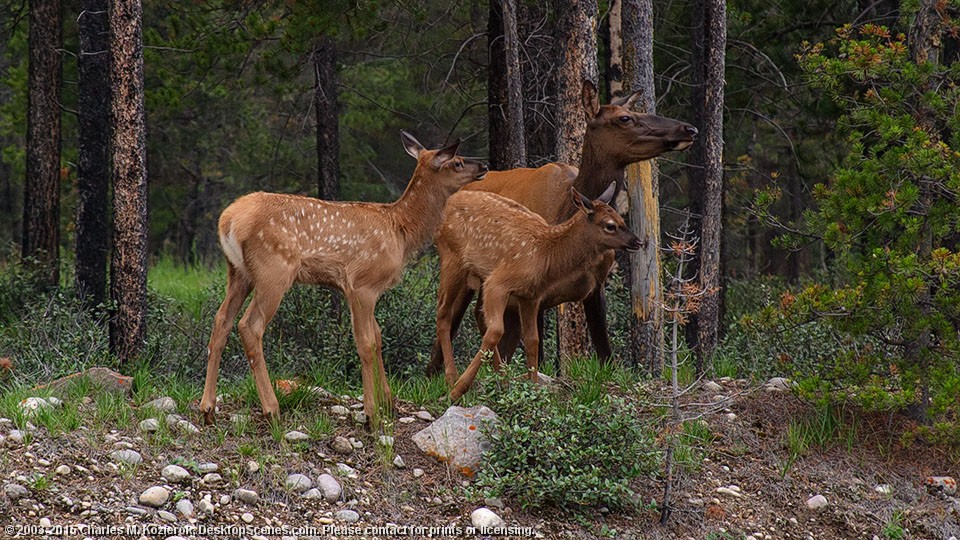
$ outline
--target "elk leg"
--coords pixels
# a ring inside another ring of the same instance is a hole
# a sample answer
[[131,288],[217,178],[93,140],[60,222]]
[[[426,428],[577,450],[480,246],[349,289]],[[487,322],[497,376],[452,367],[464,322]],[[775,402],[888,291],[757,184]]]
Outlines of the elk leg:
[[[441,271],[436,318],[437,335],[431,360],[431,366],[436,362],[442,361],[446,382],[450,388],[454,385],[459,376],[456,366],[452,343],[453,336],[458,328],[472,296],[472,290],[465,286],[466,274],[462,273],[453,274]],[[433,368],[432,372],[436,373],[439,369]],[[432,367],[428,366],[429,373]]]
[[372,291],[353,291],[346,294],[350,307],[354,338],[361,365],[364,411],[372,427],[378,426],[380,406],[391,402],[392,398],[383,367],[382,359],[380,330],[374,315],[376,302],[378,295]]
[[582,301],[589,333],[597,355],[601,363],[608,363],[612,353],[606,323],[606,305],[602,286],[598,286],[593,292]]
[[[512,309],[507,309],[504,313],[504,333],[498,346],[499,352],[501,357],[505,362],[509,362],[512,358],[521,341],[521,328],[522,322],[518,312]],[[528,345],[524,342],[525,347]]]
[[526,362],[528,374],[531,381],[537,382],[539,373],[539,361],[540,339],[538,323],[539,302],[522,302],[520,306],[520,320],[523,337],[524,346],[526,351]]
[[[473,299],[474,291],[468,287],[464,287],[462,296],[457,296],[457,301],[451,305],[451,310],[450,327],[448,332],[451,343],[458,331],[471,300]],[[430,361],[426,369],[426,374],[429,376],[440,372],[442,368],[446,369],[444,354],[439,336],[434,343]]]
[[484,304],[484,317],[486,328],[480,349],[464,372],[456,382],[450,392],[451,400],[456,401],[471,387],[485,356],[492,353],[494,368],[499,371],[500,359],[497,346],[503,334],[503,313],[506,307],[508,295],[506,292],[499,292],[498,288],[490,286],[488,277],[488,283],[483,292]]
[[212,424],[214,420],[216,403],[216,390],[220,361],[231,329],[244,301],[250,293],[252,286],[248,279],[242,276],[233,265],[228,263],[228,271],[225,297],[215,317],[207,352],[208,352],[206,375],[203,394],[200,404],[200,410],[203,414],[205,423]]
[[262,284],[255,288],[253,298],[238,325],[240,335],[253,376],[263,412],[268,416],[279,417],[279,405],[266,367],[262,341],[266,326],[275,314],[285,293],[289,288],[292,282],[292,276],[288,276],[268,284]]

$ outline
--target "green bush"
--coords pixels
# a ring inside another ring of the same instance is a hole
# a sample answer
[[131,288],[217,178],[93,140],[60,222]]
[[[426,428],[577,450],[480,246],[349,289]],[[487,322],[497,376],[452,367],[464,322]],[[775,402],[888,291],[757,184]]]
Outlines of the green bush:
[[603,505],[613,510],[629,510],[635,506],[634,494],[630,488],[630,481],[653,470],[657,456],[652,435],[643,425],[627,400],[610,394],[588,404],[578,401],[575,396],[555,393],[541,386],[522,380],[509,382],[488,380],[481,385],[481,400],[498,413],[500,420],[496,429],[487,428],[492,447],[477,475],[477,484],[489,495],[514,499],[523,508],[549,506],[578,511]]

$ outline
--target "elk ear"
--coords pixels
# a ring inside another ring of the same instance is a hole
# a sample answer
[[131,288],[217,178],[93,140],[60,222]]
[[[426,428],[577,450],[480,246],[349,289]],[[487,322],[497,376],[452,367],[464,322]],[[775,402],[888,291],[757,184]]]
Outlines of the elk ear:
[[587,215],[591,215],[594,210],[593,202],[588,198],[583,195],[571,186],[570,191],[574,205],[580,210],[584,211]]
[[434,164],[439,167],[444,163],[455,157],[462,141],[458,139],[452,143],[438,150],[434,158]]
[[596,87],[590,80],[584,80],[581,96],[583,108],[588,118],[594,118],[600,110],[600,106],[598,92]]
[[616,192],[617,185],[616,181],[615,181],[610,183],[610,184],[606,189],[597,199],[597,200],[606,204],[610,204],[613,199]]
[[628,109],[632,109],[641,96],[642,92],[643,91],[639,90],[629,95],[618,97],[611,101],[611,105],[620,106]]
[[419,157],[419,153],[426,149],[417,139],[407,132],[401,129],[401,140],[406,152],[416,159]]

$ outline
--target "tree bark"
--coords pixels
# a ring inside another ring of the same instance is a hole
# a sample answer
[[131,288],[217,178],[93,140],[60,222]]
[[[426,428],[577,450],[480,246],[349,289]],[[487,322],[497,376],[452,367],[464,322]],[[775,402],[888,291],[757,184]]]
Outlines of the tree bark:
[[75,284],[77,297],[90,307],[105,303],[106,293],[108,247],[107,192],[109,183],[108,168],[110,106],[108,1],[104,0],[84,0],[81,13],[78,18],[80,49],[78,60],[78,147],[79,156],[78,171],[78,196],[76,222],[76,267]]
[[313,58],[315,77],[314,103],[316,115],[316,126],[318,169],[318,197],[327,200],[338,200],[340,193],[339,168],[339,134],[337,74],[336,67],[336,45],[332,37],[323,35],[314,51]]
[[29,3],[29,54],[28,83],[29,87],[26,152],[26,179],[24,193],[23,229],[21,251],[23,259],[36,262],[39,282],[54,288],[59,284],[59,235],[61,123],[61,86],[62,12],[60,0],[36,0]]
[[[628,218],[630,227],[643,241],[643,248],[629,256],[629,267],[632,314],[630,332],[630,356],[635,365],[643,365],[650,373],[659,374],[663,365],[663,320],[660,250],[659,178],[655,159],[628,165],[627,170],[627,189],[630,211]],[[641,91],[637,105],[644,113],[656,114],[655,84],[653,66],[653,0],[622,0],[621,17],[622,63],[624,94]]]
[[697,371],[702,372],[706,362],[712,355],[718,342],[720,329],[722,286],[721,257],[723,188],[723,125],[724,69],[726,38],[726,5],[724,0],[697,0],[694,4],[694,45],[693,60],[694,78],[693,107],[702,136],[693,150],[694,165],[691,183],[696,186],[695,192],[700,198],[698,206],[703,210],[699,228],[700,248],[698,259],[700,286],[705,292],[695,321],[696,335]]
[[[598,76],[597,53],[597,17],[598,9],[596,0],[558,0],[556,4],[558,73],[557,108],[556,155],[558,163],[579,163],[583,140],[586,129],[581,97],[584,80],[596,83]],[[588,340],[584,313],[581,304],[561,304],[557,315],[560,355],[582,355],[588,353]]]
[[[0,241],[4,244],[12,243],[17,240],[23,240],[19,228],[19,219],[23,215],[17,216],[16,197],[20,196],[15,189],[13,178],[11,178],[12,168],[9,163],[0,158]],[[11,62],[6,49],[7,45],[5,40],[0,39],[0,80],[6,78]],[[12,99],[13,91],[6,85],[0,85],[0,108]],[[7,146],[12,144],[12,140],[0,136],[0,146]]]
[[519,59],[519,43],[516,0],[491,0],[488,27],[489,62],[488,66],[488,105],[490,166],[495,170],[506,170],[527,165],[522,92],[522,77]]
[[111,141],[113,170],[112,175],[114,198],[114,244],[111,265],[111,298],[116,307],[110,318],[110,348],[122,364],[130,361],[142,350],[146,337],[147,232],[147,189],[142,32],[142,8],[140,0],[116,0],[110,7],[111,49],[112,122]]

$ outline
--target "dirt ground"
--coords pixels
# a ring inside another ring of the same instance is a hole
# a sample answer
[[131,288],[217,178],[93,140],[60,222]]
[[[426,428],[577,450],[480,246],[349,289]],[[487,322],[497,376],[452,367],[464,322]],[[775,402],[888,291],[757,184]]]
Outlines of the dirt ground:
[[[260,458],[264,466],[254,473],[247,468],[253,438],[271,438],[267,422],[257,421],[255,432],[233,437],[230,431],[202,428],[200,433],[157,445],[136,427],[96,430],[83,427],[55,437],[40,428],[22,444],[10,441],[11,423],[0,421],[0,432],[7,440],[0,449],[0,484],[19,484],[27,490],[14,498],[0,492],[0,538],[247,538],[497,538],[766,539],[947,539],[960,535],[960,499],[926,491],[922,481],[929,475],[954,475],[960,471],[944,450],[916,443],[905,449],[891,433],[899,433],[905,421],[897,417],[867,418],[858,423],[855,438],[810,450],[792,462],[785,444],[789,422],[811,414],[810,407],[791,395],[741,387],[728,381],[728,389],[741,391],[725,408],[704,416],[714,440],[694,453],[697,463],[676,469],[670,518],[665,525],[659,524],[664,482],[650,478],[634,485],[641,501],[657,501],[634,515],[609,514],[599,510],[577,515],[554,510],[520,511],[513,501],[487,501],[509,528],[484,534],[471,529],[470,513],[484,503],[482,496],[470,492],[470,479],[421,453],[410,439],[426,422],[397,423],[394,452],[404,460],[404,468],[384,466],[384,454],[374,450],[375,439],[361,427],[347,422],[338,424],[335,434],[360,439],[365,445],[347,458],[333,454],[325,439],[298,446],[269,442],[275,450]],[[315,478],[326,471],[337,475],[337,463],[342,461],[357,471],[353,477],[338,477],[345,491],[338,503],[303,498],[284,489],[284,478],[294,472]],[[166,464],[197,465],[214,462],[222,479],[204,483],[197,472],[185,483],[171,484],[159,475]],[[148,486],[167,486],[174,496],[158,509],[139,504],[138,497]],[[186,498],[197,506],[208,495],[213,514],[186,517],[174,509],[175,502]],[[144,462],[134,467],[117,467],[108,453],[128,447],[141,453]],[[249,504],[231,497],[238,486],[259,493],[259,503]],[[807,499],[820,494],[828,500],[824,509],[808,509]],[[345,523],[336,512],[349,508],[358,512],[359,522]],[[400,403],[400,416],[411,415],[418,408]],[[229,423],[229,401],[220,413],[218,422]]]

